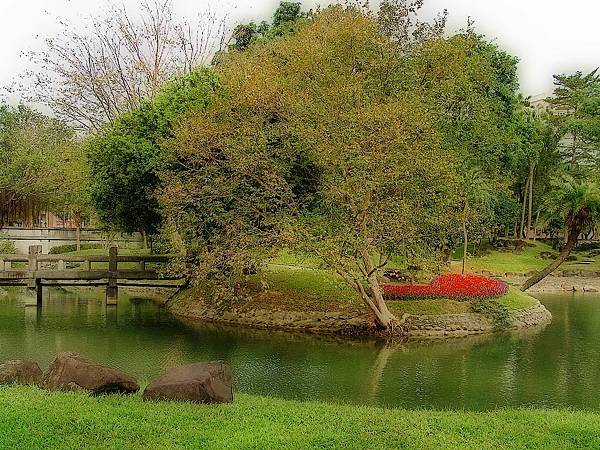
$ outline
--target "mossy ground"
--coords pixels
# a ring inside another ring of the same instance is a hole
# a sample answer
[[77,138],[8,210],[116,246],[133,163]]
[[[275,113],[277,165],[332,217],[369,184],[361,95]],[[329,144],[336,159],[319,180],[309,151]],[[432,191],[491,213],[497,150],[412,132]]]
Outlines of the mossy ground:
[[384,409],[385,408],[294,401],[240,394],[236,394],[233,405],[200,405],[184,403],[143,403],[141,395],[92,397],[84,393],[53,393],[30,387],[1,387],[0,392],[0,449],[64,449],[87,448],[126,449],[213,449],[339,448],[476,449],[509,448],[600,448],[600,416],[597,412],[531,409],[505,409],[487,412]]

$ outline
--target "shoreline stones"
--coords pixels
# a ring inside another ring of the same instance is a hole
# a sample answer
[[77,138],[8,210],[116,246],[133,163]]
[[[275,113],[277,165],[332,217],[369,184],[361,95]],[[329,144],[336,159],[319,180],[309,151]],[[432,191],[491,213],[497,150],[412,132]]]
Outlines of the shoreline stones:
[[87,390],[95,394],[116,393],[128,394],[139,391],[139,385],[135,379],[124,372],[120,370],[100,365],[82,357],[76,353],[61,353],[56,358],[43,376],[42,387],[49,390],[72,391]]
[[158,400],[187,401],[197,403],[229,403],[233,401],[231,368],[221,360],[214,362],[201,362],[177,367],[168,371],[147,386],[143,394],[144,400]]
[[43,373],[39,366],[36,362],[27,360],[11,360],[0,363],[0,385],[10,384],[33,385],[39,385],[42,379]]
[[[135,379],[122,371],[93,362],[76,353],[67,352],[58,354],[44,374],[36,362],[28,360],[9,360],[0,363],[0,385],[14,384],[33,385],[51,391],[88,391],[93,394],[131,394],[139,391],[140,387]],[[176,367],[168,371],[148,385],[143,394],[143,400],[183,401],[206,404],[233,402],[232,377],[230,366],[222,361],[200,362]]]

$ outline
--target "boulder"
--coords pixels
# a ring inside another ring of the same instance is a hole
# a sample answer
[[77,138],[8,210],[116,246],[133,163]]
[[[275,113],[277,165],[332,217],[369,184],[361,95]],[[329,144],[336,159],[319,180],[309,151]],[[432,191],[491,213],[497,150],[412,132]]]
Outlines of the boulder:
[[42,371],[37,363],[33,361],[21,360],[9,360],[0,364],[0,384],[13,384],[36,385],[40,383],[43,374]]
[[148,385],[143,394],[144,400],[162,400],[185,401],[200,403],[228,403],[233,401],[231,368],[220,360],[214,362],[202,362],[181,366],[170,370]]
[[43,376],[42,386],[47,389],[52,390],[70,391],[87,390],[95,394],[114,393],[133,393],[139,391],[139,386],[136,380],[122,371],[95,363],[82,357],[76,353],[61,353],[56,358]]

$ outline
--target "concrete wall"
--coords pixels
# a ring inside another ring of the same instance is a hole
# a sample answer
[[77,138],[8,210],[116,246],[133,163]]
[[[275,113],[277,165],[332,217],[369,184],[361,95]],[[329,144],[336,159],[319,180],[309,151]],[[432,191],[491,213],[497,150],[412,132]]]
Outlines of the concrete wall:
[[[9,227],[0,229],[0,239],[7,239],[13,242],[17,249],[17,253],[27,254],[30,245],[42,245],[42,253],[47,254],[52,248],[57,246],[76,243],[77,239],[77,233],[75,228],[31,228]],[[119,247],[140,248],[143,246],[143,239],[140,233],[120,233],[115,235],[111,243]],[[81,230],[80,240],[82,244],[85,243],[102,244],[106,242],[106,234],[98,230],[85,228]]]

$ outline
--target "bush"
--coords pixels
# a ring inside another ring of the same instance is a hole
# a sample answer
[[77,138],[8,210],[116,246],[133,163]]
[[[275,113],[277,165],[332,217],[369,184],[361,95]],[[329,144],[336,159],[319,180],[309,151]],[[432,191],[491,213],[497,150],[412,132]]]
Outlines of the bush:
[[496,329],[502,329],[507,328],[511,325],[510,320],[510,314],[508,308],[504,305],[500,304],[496,300],[488,298],[471,299],[471,307],[474,312],[482,314],[490,318],[494,321],[494,325]]
[[433,281],[430,285],[384,285],[384,295],[388,298],[448,298],[463,299],[486,298],[496,298],[506,294],[508,287],[506,283],[482,276],[476,275],[444,274],[435,277]]
[[16,248],[13,242],[7,238],[6,237],[6,236],[0,234],[0,254],[15,254],[16,252]]
[[[77,250],[77,244],[64,244],[66,245],[61,245],[54,247],[50,249],[49,254],[61,254],[73,252]],[[81,250],[98,249],[103,249],[102,244],[90,243],[83,243],[79,245]]]
[[600,250],[600,242],[582,242],[577,245],[575,250],[580,252],[584,252],[596,250]]

